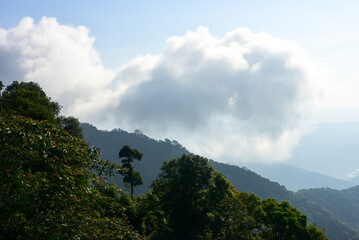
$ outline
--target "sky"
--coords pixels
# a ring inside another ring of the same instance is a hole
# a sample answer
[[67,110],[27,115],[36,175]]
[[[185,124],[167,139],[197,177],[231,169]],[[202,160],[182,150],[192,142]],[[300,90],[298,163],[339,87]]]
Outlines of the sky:
[[359,1],[351,1],[159,1],[17,1],[0,1],[0,80],[8,84],[15,80],[38,82],[48,95],[63,106],[62,114],[78,117],[80,121],[92,123],[102,129],[120,128],[131,132],[138,128],[149,136],[158,139],[168,138],[177,140],[191,151],[224,162],[246,161],[285,162],[290,158],[293,150],[303,136],[313,130],[318,123],[359,121],[359,69],[356,64],[359,53]]

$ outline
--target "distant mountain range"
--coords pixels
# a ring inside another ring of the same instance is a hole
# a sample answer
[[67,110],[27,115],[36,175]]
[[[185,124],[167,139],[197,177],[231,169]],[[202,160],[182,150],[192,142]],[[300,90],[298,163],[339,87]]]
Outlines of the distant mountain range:
[[244,166],[262,176],[278,183],[285,186],[289,190],[293,191],[297,191],[302,189],[317,188],[323,188],[327,187],[339,190],[347,188],[352,187],[358,184],[354,179],[350,181],[339,179],[318,173],[310,171],[297,167],[282,163],[269,164],[263,163],[238,163],[237,166]]
[[[355,225],[356,222],[348,222],[356,219],[354,215],[359,216],[359,210],[357,206],[359,192],[359,188],[351,188],[347,191],[330,190],[332,195],[325,195],[321,194],[322,189],[313,189],[310,196],[307,192],[300,191],[296,193],[289,191],[283,186],[277,183],[262,177],[246,168],[243,168],[214,161],[210,161],[213,167],[224,174],[238,190],[253,193],[262,198],[275,198],[278,202],[286,200],[303,213],[307,215],[310,222],[316,222],[318,226],[327,228],[326,235],[333,240],[359,240],[359,224]],[[136,194],[143,194],[150,190],[150,185],[153,180],[156,179],[163,161],[170,160],[189,152],[182,146],[178,142],[169,140],[157,141],[144,135],[139,131],[135,133],[131,133],[118,129],[111,131],[101,131],[89,124],[82,124],[85,138],[90,144],[100,148],[102,153],[102,158],[115,162],[119,162],[118,155],[119,151],[125,144],[137,149],[145,155],[141,162],[136,162],[135,169],[139,171],[143,179],[144,184],[135,188]],[[113,180],[119,187],[123,188],[122,179],[119,177]],[[345,196],[343,201],[337,201],[341,196]],[[350,209],[350,211],[339,211],[343,208]],[[318,195],[322,197],[312,197]]]
[[[346,179],[350,173],[356,169],[359,169],[359,122],[348,122],[344,123],[326,123],[320,124],[311,132],[303,136],[296,148],[294,150],[288,164],[326,175],[336,177],[340,179]],[[357,183],[359,183],[357,178]]]

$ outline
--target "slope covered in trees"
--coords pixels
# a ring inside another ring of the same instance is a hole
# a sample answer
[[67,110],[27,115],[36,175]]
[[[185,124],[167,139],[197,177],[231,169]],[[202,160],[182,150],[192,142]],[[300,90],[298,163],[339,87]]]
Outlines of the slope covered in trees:
[[122,193],[119,189],[106,183],[105,173],[125,172],[120,166],[100,159],[98,150],[80,139],[72,136],[58,126],[44,121],[39,122],[26,117],[0,114],[0,160],[1,199],[0,206],[2,213],[0,220],[1,239],[133,239],[290,239],[327,239],[322,231],[313,225],[308,226],[306,217],[286,202],[279,204],[273,199],[260,201],[255,195],[236,191],[225,177],[213,168],[206,159],[199,156],[187,155],[164,163],[158,179],[152,183],[153,190],[143,196],[134,198]]
[[349,225],[354,228],[358,228],[359,224],[359,186],[358,186],[343,190],[336,190],[327,188],[313,189],[303,190],[299,191],[294,195],[310,199],[314,202],[324,207],[334,213],[341,221],[345,222]]
[[[336,214],[329,209],[315,201],[312,201],[312,197],[301,196],[285,189],[285,187],[270,181],[249,170],[246,170],[237,166],[220,163],[216,162],[212,162],[213,166],[224,174],[234,185],[238,190],[253,193],[262,198],[273,198],[280,202],[281,201],[288,201],[295,207],[308,217],[309,222],[315,222],[321,227],[325,227],[327,236],[331,239],[335,239],[339,240],[344,239],[359,239],[359,226],[352,226],[349,222],[343,221],[336,216]],[[337,202],[336,204],[343,206],[344,202]],[[353,197],[350,201],[356,201]],[[354,214],[359,214],[359,212],[354,212]],[[354,207],[352,211],[356,211]]]
[[[102,158],[118,163],[119,161],[118,154],[122,147],[128,145],[132,148],[138,149],[143,155],[141,162],[135,161],[133,164],[136,169],[140,173],[143,180],[143,184],[136,187],[136,194],[144,194],[150,190],[150,186],[153,180],[155,180],[159,173],[163,162],[172,159],[176,158],[184,154],[188,154],[189,152],[177,142],[168,140],[162,141],[157,141],[146,136],[139,131],[133,133],[129,133],[120,129],[116,129],[111,131],[101,131],[89,124],[81,124],[86,141],[95,146],[101,149]],[[121,177],[115,177],[111,179],[118,187],[125,189],[123,182]]]
[[[327,227],[326,233],[330,239],[359,239],[359,229],[351,226],[346,222],[339,220],[334,213],[322,206],[314,202],[309,198],[298,196],[277,183],[270,181],[247,169],[221,163],[210,161],[210,163],[214,168],[222,173],[239,191],[253,193],[263,199],[268,198],[273,198],[280,202],[283,201],[288,201],[304,214],[308,216],[308,221],[317,223],[319,227]],[[150,138],[144,135],[139,131],[135,133],[131,133],[118,129],[111,131],[100,131],[95,127],[88,124],[82,124],[85,138],[90,144],[101,148],[103,158],[114,162],[118,162],[118,152],[123,146],[127,144],[139,150],[144,156],[141,162],[136,163],[136,168],[141,174],[144,184],[136,188],[136,192],[140,194],[144,194],[148,192],[152,181],[155,180],[160,172],[160,168],[163,162],[171,159],[180,157],[183,154],[188,154],[187,150],[177,142],[168,140],[162,141],[158,141]],[[119,186],[123,186],[120,178],[113,179]]]

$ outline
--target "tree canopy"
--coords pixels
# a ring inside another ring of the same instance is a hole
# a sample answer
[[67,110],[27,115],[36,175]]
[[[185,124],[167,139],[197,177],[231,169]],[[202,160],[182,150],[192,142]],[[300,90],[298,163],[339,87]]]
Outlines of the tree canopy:
[[190,154],[164,163],[158,178],[152,185],[153,190],[148,193],[141,199],[144,209],[142,215],[147,227],[144,231],[148,234],[150,239],[187,239],[191,240],[204,239],[231,239],[299,239],[303,240],[318,239],[327,239],[322,231],[314,226],[307,226],[307,218],[286,202],[278,203],[272,199],[261,201],[256,195],[238,192],[224,176],[210,165],[207,159],[197,155]]
[[4,110],[5,110],[31,118],[35,120],[47,120],[51,122],[55,122],[60,112],[61,107],[57,102],[53,102],[45,93],[37,83],[31,82],[23,82],[19,83],[15,81],[6,87],[2,95],[3,106]]
[[0,219],[0,228],[1,234],[0,239],[136,239],[141,237],[130,226],[124,213],[126,207],[117,200],[116,194],[108,195],[103,189],[109,189],[113,188],[103,182],[104,178],[97,176],[92,169],[109,173],[113,170],[121,170],[120,166],[110,163],[99,158],[99,151],[80,139],[72,136],[58,126],[45,121],[38,122],[29,118],[0,113],[0,208],[1,212]]
[[75,137],[83,138],[82,128],[77,118],[71,116],[67,117],[61,116],[58,119],[58,124],[71,135]]
[[37,83],[33,82],[20,82],[15,81],[6,87],[4,92],[1,95],[1,90],[3,86],[1,81],[0,96],[0,110],[4,110],[13,114],[19,114],[26,117],[29,117],[35,120],[46,120],[50,122],[58,124],[73,136],[83,138],[82,129],[77,118],[71,117],[59,116],[61,107],[60,104],[51,100]]
[[171,239],[196,239],[196,236],[203,234],[207,223],[210,217],[207,213],[211,213],[223,198],[230,194],[230,185],[220,173],[216,171],[208,164],[208,160],[199,156],[193,155],[184,155],[180,158],[176,159],[164,163],[161,168],[161,172],[158,179],[154,181],[152,185],[154,194],[159,198],[160,206],[168,217],[169,226]]

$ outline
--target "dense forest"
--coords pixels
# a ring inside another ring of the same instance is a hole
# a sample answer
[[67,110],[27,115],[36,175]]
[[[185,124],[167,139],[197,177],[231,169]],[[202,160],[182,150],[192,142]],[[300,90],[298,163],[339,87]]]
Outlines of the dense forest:
[[[145,158],[145,154],[138,150],[129,142],[124,146],[119,145],[116,153],[117,161],[104,160],[99,148],[93,147],[84,140],[81,127],[76,118],[60,116],[60,107],[58,103],[51,101],[37,83],[21,83],[15,82],[4,89],[0,83],[0,150],[0,206],[1,210],[0,223],[1,239],[198,239],[327,239],[323,231],[314,224],[308,224],[307,217],[294,207],[287,201],[278,202],[273,198],[262,199],[252,193],[237,190],[225,176],[213,167],[213,162],[200,156],[188,153],[177,157],[165,156],[157,175],[142,195],[134,194],[142,183],[146,183],[145,171],[138,167]],[[163,142],[177,149],[186,150],[176,142],[167,140]],[[111,183],[114,177],[123,181],[124,187],[119,187]],[[137,131],[142,138],[148,138]]]

